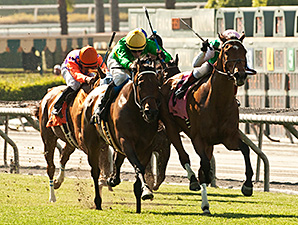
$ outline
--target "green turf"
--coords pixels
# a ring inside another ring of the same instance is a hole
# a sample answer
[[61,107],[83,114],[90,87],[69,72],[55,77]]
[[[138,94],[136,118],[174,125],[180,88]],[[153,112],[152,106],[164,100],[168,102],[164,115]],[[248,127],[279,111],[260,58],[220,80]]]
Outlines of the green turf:
[[43,176],[17,175],[0,173],[0,224],[155,224],[159,225],[164,224],[298,224],[298,197],[295,195],[291,195],[276,193],[255,192],[252,197],[244,197],[239,190],[222,189],[208,188],[208,196],[212,215],[208,216],[201,215],[201,197],[200,192],[190,192],[187,186],[176,186],[163,184],[158,191],[154,193],[154,201],[142,201],[142,214],[135,214],[135,199],[133,193],[133,184],[129,182],[123,182],[111,192],[104,188],[103,195],[103,211],[92,209],[94,193],[92,179],[75,179],[67,178],[60,188],[56,191],[57,203],[49,203],[48,198],[48,178]]

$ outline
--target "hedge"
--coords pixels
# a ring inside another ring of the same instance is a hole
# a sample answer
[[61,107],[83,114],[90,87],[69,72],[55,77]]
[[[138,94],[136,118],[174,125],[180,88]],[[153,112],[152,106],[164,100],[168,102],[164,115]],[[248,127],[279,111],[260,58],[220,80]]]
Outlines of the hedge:
[[6,81],[0,81],[0,100],[7,101],[12,101],[33,100],[41,100],[47,92],[49,88],[53,88],[52,87],[61,85],[65,83],[62,77],[56,77],[52,76],[51,79],[45,78],[44,77],[39,80],[38,80],[31,82],[24,82],[21,84],[8,82]]

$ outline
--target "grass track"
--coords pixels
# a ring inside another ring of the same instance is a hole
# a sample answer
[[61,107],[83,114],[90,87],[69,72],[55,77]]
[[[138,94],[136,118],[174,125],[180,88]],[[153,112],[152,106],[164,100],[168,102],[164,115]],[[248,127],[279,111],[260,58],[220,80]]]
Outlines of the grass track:
[[189,192],[187,186],[175,186],[163,184],[159,190],[155,192],[154,201],[142,201],[142,214],[135,214],[135,201],[132,189],[134,184],[127,182],[123,182],[111,192],[104,188],[103,195],[103,210],[99,211],[92,209],[93,203],[93,187],[91,179],[83,179],[67,178],[59,190],[56,191],[57,203],[48,203],[48,178],[43,176],[16,175],[0,173],[0,224],[159,224],[247,224],[298,224],[298,196],[274,193],[255,192],[252,197],[244,197],[239,191],[235,190],[208,188],[208,195],[212,216],[202,216],[200,207],[201,201],[200,192]]

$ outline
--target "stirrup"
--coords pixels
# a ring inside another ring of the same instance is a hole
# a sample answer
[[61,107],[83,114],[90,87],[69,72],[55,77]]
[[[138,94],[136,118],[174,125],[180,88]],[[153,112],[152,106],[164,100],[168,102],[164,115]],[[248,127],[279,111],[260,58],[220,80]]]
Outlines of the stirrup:
[[182,88],[182,85],[175,93],[175,97],[179,99],[182,99],[184,96],[186,92],[187,88],[186,89]]
[[103,110],[99,108],[101,107],[97,107],[94,112],[90,120],[90,124],[94,124],[92,125],[99,124],[100,122],[100,115],[102,111]]
[[61,118],[63,118],[62,109],[62,108],[57,109],[55,108],[54,108],[51,113],[52,115],[59,116]]

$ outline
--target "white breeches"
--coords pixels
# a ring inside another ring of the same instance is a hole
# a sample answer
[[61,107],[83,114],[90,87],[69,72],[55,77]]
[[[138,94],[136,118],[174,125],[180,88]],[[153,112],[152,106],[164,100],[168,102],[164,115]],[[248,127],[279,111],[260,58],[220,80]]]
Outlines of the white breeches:
[[118,86],[120,85],[130,77],[127,73],[127,70],[125,69],[118,69],[122,67],[122,65],[115,60],[112,56],[113,54],[111,53],[108,58],[107,62],[107,66],[113,78],[115,85]]
[[67,86],[71,87],[74,90],[78,90],[80,86],[80,82],[76,81],[72,76],[68,70],[64,67],[63,67],[61,71],[61,73],[66,82]]
[[198,79],[205,76],[206,75],[210,72],[211,72],[213,68],[208,62],[204,62],[200,67],[197,67],[193,69],[193,76]]

